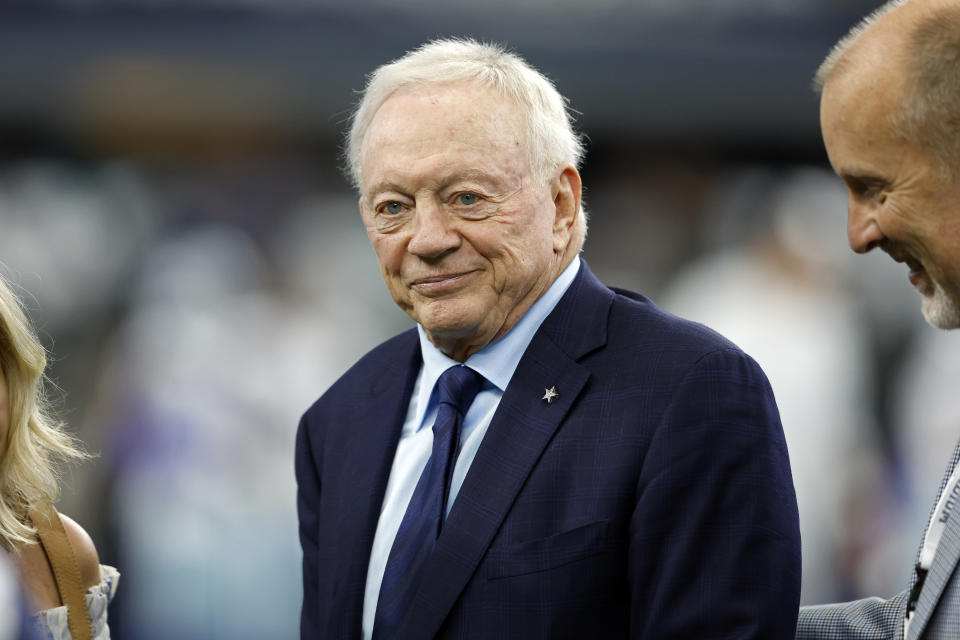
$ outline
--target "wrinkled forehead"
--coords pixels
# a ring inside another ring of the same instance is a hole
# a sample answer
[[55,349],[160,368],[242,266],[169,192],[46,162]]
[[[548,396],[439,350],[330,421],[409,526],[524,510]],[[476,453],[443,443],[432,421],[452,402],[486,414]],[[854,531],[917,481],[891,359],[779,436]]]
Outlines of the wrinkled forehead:
[[372,117],[363,142],[363,150],[367,150],[375,134],[383,134],[385,129],[391,135],[401,134],[404,127],[415,126],[425,129],[433,128],[453,133],[458,131],[488,128],[497,129],[515,128],[519,131],[524,123],[523,113],[516,101],[497,88],[484,84],[477,80],[460,80],[451,82],[407,84],[399,88],[383,101]]
[[882,23],[872,27],[848,50],[824,85],[821,98],[820,112],[822,124],[826,125],[831,122],[845,130],[878,127],[888,128],[893,126],[898,116],[902,114],[906,91],[906,76],[902,56],[896,54],[890,37]]
[[377,109],[362,143],[360,157],[364,183],[371,179],[370,172],[375,165],[390,164],[391,158],[416,159],[448,153],[465,153],[494,157],[515,156],[519,154],[529,161],[525,121],[519,108],[514,101],[497,90],[474,81],[461,81],[453,83],[408,85],[396,91]]
[[846,130],[856,129],[862,126],[874,127],[893,122],[893,118],[902,108],[902,91],[888,83],[878,82],[868,75],[847,74],[847,77],[829,81],[824,87],[821,98],[820,107],[821,120],[824,125],[832,122]]

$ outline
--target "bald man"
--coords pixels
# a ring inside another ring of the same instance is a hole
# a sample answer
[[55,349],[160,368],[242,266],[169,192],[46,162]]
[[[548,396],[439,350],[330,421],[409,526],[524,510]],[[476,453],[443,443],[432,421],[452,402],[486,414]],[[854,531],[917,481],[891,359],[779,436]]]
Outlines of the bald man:
[[[920,295],[923,317],[936,328],[949,329],[960,326],[960,0],[897,0],[882,6],[840,41],[817,72],[816,85],[822,89],[821,124],[825,146],[834,170],[844,181],[849,192],[848,232],[851,249],[861,254],[878,247],[908,268],[908,278]],[[851,603],[801,608],[797,638],[878,639],[882,638],[933,639],[960,638],[960,513],[959,446],[946,472],[906,590],[891,599],[870,598]]]

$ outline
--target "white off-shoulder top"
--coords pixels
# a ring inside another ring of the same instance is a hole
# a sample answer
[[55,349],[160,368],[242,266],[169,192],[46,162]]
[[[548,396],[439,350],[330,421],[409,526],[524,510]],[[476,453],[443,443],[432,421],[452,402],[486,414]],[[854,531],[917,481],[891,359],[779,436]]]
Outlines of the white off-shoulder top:
[[[93,640],[110,640],[110,635],[107,619],[108,606],[115,594],[120,574],[115,568],[107,565],[100,565],[101,582],[86,591],[85,598],[91,621],[93,636]],[[51,609],[40,611],[33,616],[33,621],[40,633],[40,637],[46,640],[73,640],[68,625],[67,606],[61,606]]]

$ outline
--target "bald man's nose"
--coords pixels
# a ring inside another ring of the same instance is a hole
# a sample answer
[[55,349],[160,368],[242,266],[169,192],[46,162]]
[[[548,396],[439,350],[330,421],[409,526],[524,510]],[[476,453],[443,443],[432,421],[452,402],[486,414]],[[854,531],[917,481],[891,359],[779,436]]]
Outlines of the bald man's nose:
[[878,226],[872,213],[872,209],[862,203],[857,202],[855,198],[851,197],[848,208],[848,237],[850,246],[853,251],[859,253],[866,253],[878,246],[884,237]]

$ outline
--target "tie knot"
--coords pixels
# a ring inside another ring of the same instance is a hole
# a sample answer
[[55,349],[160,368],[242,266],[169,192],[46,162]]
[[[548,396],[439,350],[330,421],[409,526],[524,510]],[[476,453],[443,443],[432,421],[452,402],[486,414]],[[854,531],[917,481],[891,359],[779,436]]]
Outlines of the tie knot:
[[443,372],[438,380],[438,400],[441,405],[446,404],[456,409],[462,416],[467,410],[472,403],[482,384],[483,377],[469,367],[457,365]]

